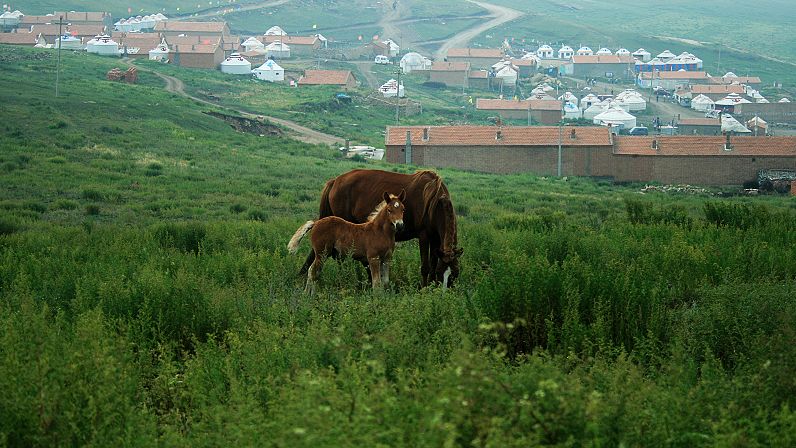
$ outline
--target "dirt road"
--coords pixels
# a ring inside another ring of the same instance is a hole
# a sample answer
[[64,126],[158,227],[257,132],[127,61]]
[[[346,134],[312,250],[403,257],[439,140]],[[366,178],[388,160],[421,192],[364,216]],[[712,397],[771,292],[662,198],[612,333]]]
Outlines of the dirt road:
[[499,6],[484,2],[473,0],[467,0],[490,12],[491,19],[485,22],[464,30],[445,41],[435,53],[435,58],[440,60],[444,58],[450,48],[466,47],[470,40],[490,29],[494,28],[508,22],[515,20],[525,14],[524,13],[507,7]]
[[204,10],[194,14],[188,14],[176,16],[176,20],[189,20],[204,19],[223,15],[225,11],[232,9],[235,12],[251,11],[265,8],[278,6],[286,3],[290,0],[270,0],[266,1],[249,4],[244,5],[238,8],[230,8],[230,5]]

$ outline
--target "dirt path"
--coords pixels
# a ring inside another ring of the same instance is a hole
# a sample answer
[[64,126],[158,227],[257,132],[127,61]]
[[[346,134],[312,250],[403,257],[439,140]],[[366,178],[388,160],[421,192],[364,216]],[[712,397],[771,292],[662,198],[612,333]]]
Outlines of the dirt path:
[[493,18],[485,22],[464,30],[455,35],[443,43],[435,53],[435,58],[440,60],[444,58],[450,48],[466,47],[470,40],[490,29],[494,28],[508,22],[515,20],[523,15],[524,13],[507,7],[499,6],[484,2],[473,0],[468,1],[488,11]]
[[[339,145],[344,144],[344,139],[339,137],[323,133],[306,127],[291,121],[279,118],[255,113],[239,108],[221,105],[205,99],[194,96],[185,91],[185,85],[183,81],[175,77],[170,76],[151,69],[141,67],[136,65],[137,69],[154,74],[163,80],[166,84],[164,88],[168,91],[190,99],[200,103],[216,107],[226,108],[236,112],[247,118],[259,120],[263,119],[286,128],[291,131],[290,136],[298,140],[313,144]],[[130,61],[123,61],[129,66],[133,65]]]
[[[229,10],[231,6],[227,5],[222,7],[213,8],[201,11],[197,13],[181,15],[174,17],[178,20],[188,20],[205,19],[218,16],[223,14],[223,12]],[[233,8],[234,12],[250,11],[277,6],[287,3],[290,0],[270,0],[266,1],[249,4],[244,5],[238,8]]]
[[365,61],[351,61],[358,66],[359,70],[365,78],[365,81],[370,88],[374,89],[381,86],[378,81],[372,70],[374,63],[370,60]]

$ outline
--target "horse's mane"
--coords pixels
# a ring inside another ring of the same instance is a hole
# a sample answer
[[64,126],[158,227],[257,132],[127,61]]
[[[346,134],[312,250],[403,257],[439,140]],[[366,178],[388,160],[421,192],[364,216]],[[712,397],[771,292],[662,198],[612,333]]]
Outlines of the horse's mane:
[[[426,222],[433,223],[444,218],[444,225],[443,248],[446,250],[454,250],[457,244],[456,227],[456,217],[450,195],[441,177],[431,171],[419,171],[415,174],[420,178],[424,177],[429,174],[432,176],[432,180],[426,183],[422,190],[423,204],[424,202],[423,218]],[[443,213],[442,217],[438,216],[438,213]]]
[[373,211],[369,214],[367,218],[367,222],[371,222],[376,219],[376,218],[386,205],[386,202],[382,200]]

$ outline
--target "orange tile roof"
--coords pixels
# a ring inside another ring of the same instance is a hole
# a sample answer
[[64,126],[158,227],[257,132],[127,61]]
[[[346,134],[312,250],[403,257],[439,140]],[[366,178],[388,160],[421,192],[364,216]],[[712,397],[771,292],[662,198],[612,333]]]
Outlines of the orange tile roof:
[[557,100],[535,99],[531,99],[530,102],[531,110],[536,110],[559,111],[562,109],[562,103]]
[[[388,126],[386,136],[386,146],[403,146],[406,142],[406,132],[411,131],[411,143],[415,145],[438,146],[557,146],[559,136],[559,128],[554,126],[545,126],[517,127],[507,126],[501,127],[489,126]],[[565,127],[563,131],[562,146],[612,146],[612,141],[609,129],[605,127]],[[428,140],[423,140],[423,129],[428,129]],[[576,133],[576,138],[572,140],[570,136],[573,129]],[[501,131],[501,138],[497,139],[497,131]]]
[[447,53],[447,57],[482,58],[502,58],[503,54],[502,50],[489,48],[450,48]]
[[156,33],[128,33],[114,32],[112,35],[113,40],[119,43],[120,47],[126,46],[129,47],[137,47],[148,51],[157,47],[161,43],[161,39]]
[[[26,15],[21,17],[19,23],[23,26],[27,26],[35,24],[59,23],[59,16],[52,16],[44,15],[46,16],[30,15]],[[64,26],[68,23],[64,18]]]
[[280,35],[263,35],[262,38],[262,42],[265,44],[273,43],[275,41],[280,41],[288,46],[293,45],[315,45],[318,41],[317,36],[302,36]]
[[679,121],[679,125],[698,126],[721,126],[721,123],[719,119],[711,118],[684,118]]
[[515,59],[511,58],[511,63],[516,66],[532,66],[536,65],[536,61],[532,59]]
[[470,62],[452,62],[438,61],[434,61],[432,64],[431,71],[469,71],[470,67]]
[[710,78],[706,72],[698,71],[663,71],[661,72],[644,72],[640,74],[642,79],[651,79],[655,78],[660,79],[708,79]]
[[[648,137],[631,137],[621,136],[616,138],[616,146],[615,153],[621,155],[681,156],[796,156],[796,137],[765,137],[735,136],[731,137],[731,150],[725,150],[726,137],[720,136],[670,136]],[[658,150],[651,149],[653,139],[657,139]]]
[[343,85],[347,84],[349,77],[353,77],[353,75],[350,71],[330,70],[306,70],[304,76],[299,79],[299,84],[310,85]]
[[758,77],[754,76],[745,76],[743,77],[732,77],[728,78],[720,77],[710,77],[710,82],[717,84],[726,84],[728,85],[734,82],[741,84],[761,84],[762,80]]
[[214,45],[216,46],[221,45],[221,38],[218,36],[166,36],[165,38],[168,45]]
[[633,62],[635,60],[629,55],[576,55],[572,57],[572,62],[575,64],[628,64]]
[[[103,25],[71,25],[67,26],[65,25],[61,27],[61,32],[79,36],[88,36],[92,37],[105,32],[106,27]],[[59,24],[41,24],[39,25],[33,25],[31,33],[37,35],[40,33],[51,36],[59,34]]]
[[745,90],[743,86],[737,85],[695,85],[691,87],[691,92],[694,94],[726,94],[733,93],[744,94]]
[[68,12],[54,12],[55,20],[57,22],[59,16],[63,15],[65,21],[72,22],[101,22],[110,14],[106,12],[80,12],[70,11]]
[[166,31],[199,33],[204,32],[221,33],[225,31],[226,27],[226,22],[199,22],[177,21],[166,21],[162,22],[157,22],[154,29],[155,32],[162,32]]
[[495,99],[490,99],[478,98],[476,101],[476,109],[483,110],[529,110],[530,106],[530,102],[526,100],[517,101],[519,100]]

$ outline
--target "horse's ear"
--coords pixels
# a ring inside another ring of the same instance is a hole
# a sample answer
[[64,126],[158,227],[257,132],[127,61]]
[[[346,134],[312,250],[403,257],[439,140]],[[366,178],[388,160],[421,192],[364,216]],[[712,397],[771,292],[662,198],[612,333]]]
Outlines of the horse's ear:
[[404,202],[406,197],[406,193],[405,189],[402,189],[398,197],[398,198],[400,202]]
[[385,191],[383,194],[383,198],[384,202],[388,204],[391,202],[390,195],[389,193]]

